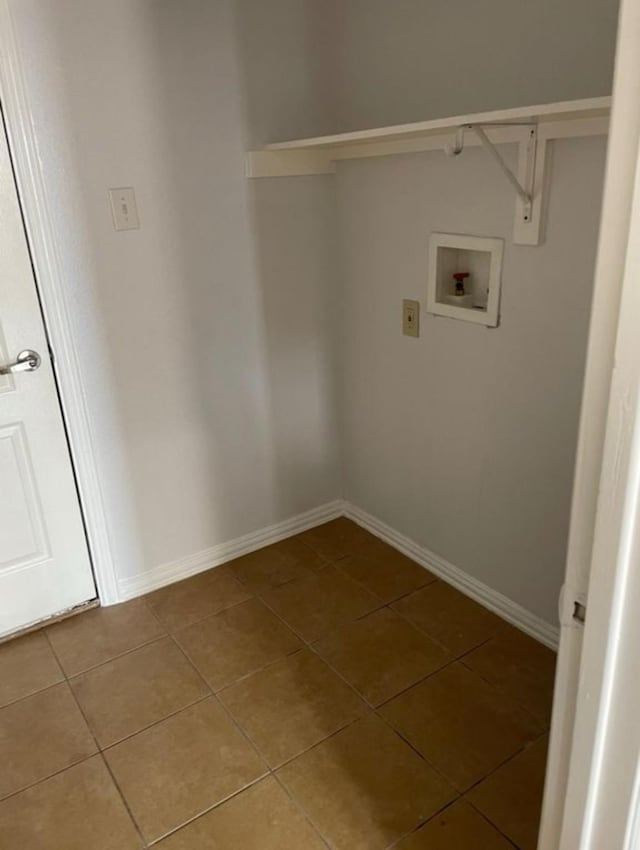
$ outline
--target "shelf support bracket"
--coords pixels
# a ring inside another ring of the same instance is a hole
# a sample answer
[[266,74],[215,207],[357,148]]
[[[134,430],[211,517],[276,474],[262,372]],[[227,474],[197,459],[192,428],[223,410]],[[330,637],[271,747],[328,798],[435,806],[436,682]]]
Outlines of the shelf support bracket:
[[[466,130],[472,130],[484,148],[491,156],[517,194],[514,240],[517,244],[539,244],[540,228],[542,173],[544,168],[545,144],[538,145],[538,136],[537,125],[513,124],[466,124],[457,128],[454,142],[445,146],[445,152],[450,156],[458,156],[464,150],[464,135]],[[495,145],[488,136],[485,129],[497,127],[522,128],[527,135],[519,141],[518,177],[517,177],[504,160]]]
[[524,215],[524,221],[529,220],[531,213],[531,209],[532,201],[531,192],[524,188],[503,159],[496,147],[490,140],[482,127],[477,125],[472,125],[472,128],[483,146],[492,157],[520,198],[525,208]]

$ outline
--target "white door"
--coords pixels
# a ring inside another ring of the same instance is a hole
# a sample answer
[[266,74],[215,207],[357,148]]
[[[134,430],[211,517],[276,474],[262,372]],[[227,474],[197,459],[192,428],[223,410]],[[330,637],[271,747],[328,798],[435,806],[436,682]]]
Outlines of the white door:
[[[96,593],[64,427],[8,150],[4,127],[0,123],[0,636],[42,620],[95,597]],[[24,350],[33,350],[41,359],[38,368],[31,370],[32,360],[17,361]]]

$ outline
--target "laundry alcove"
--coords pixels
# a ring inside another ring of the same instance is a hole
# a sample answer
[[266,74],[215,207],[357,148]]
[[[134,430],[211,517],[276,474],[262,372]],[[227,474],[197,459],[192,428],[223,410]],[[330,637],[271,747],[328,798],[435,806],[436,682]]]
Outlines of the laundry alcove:
[[[562,577],[581,382],[580,364],[586,343],[610,99],[605,97],[431,120],[271,144],[247,154],[247,174],[252,184],[318,180],[334,180],[340,284],[333,292],[339,314],[336,372],[340,387],[345,495],[351,514],[442,571],[441,575],[551,645],[555,644],[557,599]],[[442,265],[460,262],[459,273],[483,269],[482,256],[488,257],[483,289],[494,288],[489,305],[457,307],[452,285],[445,292],[437,251],[455,252]],[[404,297],[421,302],[420,340],[402,339],[400,308]],[[454,158],[444,154],[460,140],[460,127],[467,128],[464,151]],[[532,193],[527,206],[514,188],[514,181]],[[467,263],[460,255],[471,248],[485,253]],[[490,150],[470,130],[485,127]],[[467,318],[479,327],[458,327],[455,318]]]
[[[43,199],[47,235],[33,255],[43,292],[52,280],[62,294],[69,349],[81,367],[76,384],[58,376],[64,409],[81,408],[68,430],[86,513],[88,537],[102,608],[53,627],[38,645],[61,675],[41,691],[73,689],[93,762],[76,770],[120,795],[104,758],[125,790],[121,824],[150,845],[232,836],[233,849],[267,841],[288,849],[277,824],[293,824],[294,846],[412,850],[437,835],[484,835],[498,847],[534,848],[538,810],[517,834],[508,832],[508,794],[493,792],[493,774],[531,800],[523,775],[542,788],[576,447],[609,126],[616,14],[611,0],[547,0],[534,4],[425,0],[8,0],[29,142],[19,160],[19,182],[38,177],[29,198]],[[114,230],[108,194],[117,188],[136,200],[138,227]],[[178,682],[154,701],[154,684],[167,668]],[[111,696],[131,693],[132,711],[120,711]],[[221,736],[190,750],[204,727]],[[403,303],[419,321],[403,334]],[[70,783],[76,764],[56,767]],[[226,784],[240,755],[244,770]],[[27,231],[36,220],[26,202]]]

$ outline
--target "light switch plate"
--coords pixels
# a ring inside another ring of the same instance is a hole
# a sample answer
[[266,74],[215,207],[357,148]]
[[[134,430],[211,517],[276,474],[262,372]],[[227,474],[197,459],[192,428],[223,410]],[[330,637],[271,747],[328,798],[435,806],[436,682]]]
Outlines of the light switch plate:
[[118,231],[136,229],[140,227],[134,190],[132,187],[110,188],[109,193],[115,230]]
[[415,300],[403,299],[403,335],[414,337],[419,337],[419,301]]

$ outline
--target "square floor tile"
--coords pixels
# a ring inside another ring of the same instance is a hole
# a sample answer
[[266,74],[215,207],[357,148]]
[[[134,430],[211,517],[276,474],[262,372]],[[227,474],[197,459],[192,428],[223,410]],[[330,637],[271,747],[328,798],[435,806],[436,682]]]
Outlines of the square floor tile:
[[393,850],[513,850],[513,845],[508,841],[476,811],[466,803],[458,801],[434,817],[426,824],[394,846]]
[[265,764],[213,697],[189,708],[107,750],[105,757],[136,821],[147,841],[154,841],[236,792],[265,773],[267,769]]
[[298,538],[308,545],[321,556],[329,561],[334,561],[354,553],[361,546],[373,542],[376,538],[352,521],[343,517],[334,520],[301,533]]
[[237,721],[255,743],[272,767],[279,765],[351,722],[367,710],[366,705],[319,657],[309,650],[305,649],[220,692],[219,696]]
[[339,561],[338,567],[361,584],[383,601],[387,603],[436,581],[436,577],[417,563],[384,542],[374,539],[374,541],[359,547],[355,553]]
[[299,539],[294,537],[263,548],[234,560],[227,565],[234,576],[238,579],[252,592],[259,593],[281,585],[296,578],[309,574],[325,565],[327,561]]
[[452,660],[443,648],[436,644],[391,609],[385,608],[343,626],[316,644],[315,649],[334,669],[359,691],[370,704],[377,705],[390,699]]
[[394,603],[392,607],[412,622],[454,655],[459,656],[471,650],[495,635],[504,627],[504,621],[477,603],[444,582],[437,581]]
[[504,629],[495,637],[465,657],[463,663],[478,673],[499,689],[526,707],[546,724],[550,723],[554,686],[556,656],[554,652],[520,631],[505,624]]
[[56,775],[0,803],[0,850],[90,850],[139,850],[143,845],[109,773],[100,756],[96,756]]
[[67,676],[73,676],[151,641],[166,633],[152,613],[143,599],[136,599],[118,605],[96,608],[69,618],[48,628],[46,633]]
[[264,594],[262,599],[306,641],[311,642],[323,636],[345,621],[356,619],[382,605],[379,600],[347,576],[332,566],[328,566],[316,575],[291,582]]
[[104,664],[74,678],[70,682],[89,724],[101,747],[106,747],[195,702],[209,693],[209,689],[184,655],[170,638],[164,638]]
[[252,599],[216,614],[177,632],[175,637],[199,671],[215,691],[301,648],[303,644],[295,634],[259,600]]
[[469,792],[468,797],[473,804],[478,809],[522,850],[536,850],[544,786],[548,740],[546,735],[507,763]]
[[315,826],[335,850],[382,850],[430,817],[455,796],[454,790],[378,717],[370,714],[281,768],[277,774],[309,815]]
[[61,681],[64,677],[44,633],[39,631],[0,644],[0,707]]
[[173,834],[158,845],[158,850],[203,850],[207,848],[218,850],[326,850],[326,846],[305,817],[274,778],[267,777]]
[[97,746],[66,682],[59,684],[0,709],[0,798],[16,792],[96,753]]
[[145,597],[157,617],[170,631],[189,625],[210,615],[251,598],[253,594],[234,577],[226,566],[205,571],[190,578],[170,585],[154,592]]
[[460,792],[477,782],[541,733],[542,725],[520,706],[490,686],[480,677],[457,662],[446,667],[385,705],[379,711],[399,732],[419,750],[432,765],[451,781]]

